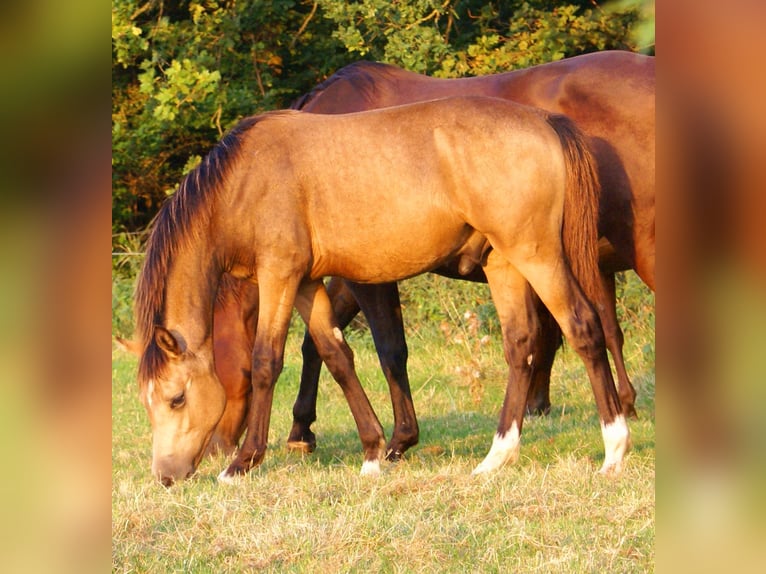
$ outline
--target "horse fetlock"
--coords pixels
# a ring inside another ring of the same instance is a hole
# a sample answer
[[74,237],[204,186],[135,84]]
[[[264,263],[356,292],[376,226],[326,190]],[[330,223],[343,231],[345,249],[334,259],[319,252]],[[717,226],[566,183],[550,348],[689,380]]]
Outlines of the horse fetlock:
[[404,453],[419,442],[419,436],[417,432],[413,434],[401,435],[392,437],[385,450],[386,453],[385,458],[390,461],[397,461],[401,459]]
[[360,472],[360,476],[369,477],[378,477],[380,474],[380,460],[376,459],[374,460],[366,460],[364,461]]
[[401,449],[397,448],[389,448],[386,452],[385,459],[390,462],[399,462],[402,458],[404,453]]
[[532,416],[546,416],[550,413],[551,407],[550,401],[541,401],[536,398],[532,398],[528,400],[526,407],[526,414]]
[[518,460],[520,452],[520,435],[518,427],[514,420],[509,430],[502,434],[498,432],[494,437],[492,446],[489,453],[481,463],[476,467],[472,473],[474,475],[484,474],[496,471],[506,464],[513,464]]
[[627,418],[632,419],[636,419],[638,418],[635,405],[636,392],[631,388],[625,389],[621,386],[619,390],[619,396],[623,415]]
[[622,402],[622,411],[624,416],[629,419],[636,420],[639,418],[634,404],[630,403]]
[[[310,428],[311,423],[305,424],[298,421],[294,420],[291,430],[286,441],[288,450],[302,451],[308,453],[313,452],[316,447],[316,436]],[[312,417],[312,422],[316,417]]]
[[602,433],[605,449],[605,459],[599,473],[605,475],[611,475],[615,476],[620,474],[622,470],[623,462],[625,456],[630,449],[632,444],[628,427],[626,423],[624,415],[621,414],[616,416],[612,422],[608,423],[601,422]]

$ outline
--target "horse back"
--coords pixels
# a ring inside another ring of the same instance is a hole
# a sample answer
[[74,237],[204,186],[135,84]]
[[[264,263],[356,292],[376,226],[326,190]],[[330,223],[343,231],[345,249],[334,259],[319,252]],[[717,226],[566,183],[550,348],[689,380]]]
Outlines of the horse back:
[[655,58],[623,51],[607,51],[588,54],[495,75],[456,79],[438,79],[410,72],[388,64],[359,62],[342,69],[320,89],[302,102],[303,109],[317,113],[344,113],[454,96],[479,95],[503,98],[552,112],[568,115],[589,138],[597,163],[603,193],[600,204],[599,232],[610,241],[615,270],[641,267],[641,277],[653,284],[655,168]]

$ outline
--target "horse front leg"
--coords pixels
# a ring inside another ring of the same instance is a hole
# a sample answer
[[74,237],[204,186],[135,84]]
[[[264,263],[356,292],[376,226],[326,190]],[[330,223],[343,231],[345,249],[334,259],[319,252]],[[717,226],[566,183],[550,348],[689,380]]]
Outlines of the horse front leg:
[[509,372],[505,396],[497,428],[490,451],[479,465],[474,469],[473,474],[481,474],[494,471],[506,464],[516,462],[519,456],[521,430],[535,362],[535,343],[539,333],[539,324],[533,303],[533,293],[526,281],[511,265],[501,259],[495,252],[491,252],[485,267],[485,271],[501,325],[506,361],[509,367]]
[[394,427],[391,439],[386,447],[386,459],[393,461],[399,460],[405,451],[418,443],[419,431],[407,370],[408,351],[405,336],[397,283],[367,285],[348,283],[369,324],[381,366],[389,387],[394,417]]
[[274,387],[283,366],[285,342],[300,277],[273,273],[266,270],[258,270],[258,280],[260,306],[252,355],[251,380],[252,391],[247,419],[247,432],[235,458],[226,470],[219,475],[219,481],[230,482],[235,476],[244,474],[251,468],[261,463],[264,457],[267,445]]
[[335,319],[327,292],[321,281],[306,281],[300,286],[296,305],[306,324],[320,356],[341,388],[348,403],[357,426],[364,452],[364,461],[361,474],[374,476],[380,473],[380,462],[384,455],[385,439],[382,427],[363,389],[355,371],[353,361],[353,353],[345,341],[342,332]]
[[[316,447],[316,436],[310,427],[316,419],[316,409],[318,390],[322,361],[315,343],[308,330],[306,330],[302,346],[302,357],[303,363],[298,394],[293,407],[293,423],[287,441],[288,450],[305,453],[312,453]],[[343,330],[359,312],[360,308],[345,280],[338,278],[332,278],[326,286],[332,303],[333,313],[338,323],[339,328]]]

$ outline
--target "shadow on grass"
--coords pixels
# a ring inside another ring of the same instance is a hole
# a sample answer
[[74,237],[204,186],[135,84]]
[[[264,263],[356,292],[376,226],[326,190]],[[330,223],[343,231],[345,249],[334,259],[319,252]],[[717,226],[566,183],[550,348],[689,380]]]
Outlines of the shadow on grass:
[[[521,440],[521,458],[533,460],[541,464],[552,464],[561,457],[575,453],[589,458],[600,465],[605,454],[598,417],[592,404],[581,408],[553,408],[549,415],[525,417]],[[488,452],[497,428],[497,416],[473,411],[419,417],[420,442],[405,454],[405,459],[436,463],[462,459],[477,465]],[[344,431],[321,431],[321,425],[314,430],[317,434],[317,450],[310,455],[287,454],[284,442],[272,444],[265,462],[276,455],[278,459],[296,459],[300,457],[314,465],[328,468],[341,465],[361,468],[362,458],[361,444],[355,428]],[[641,454],[653,451],[655,447],[653,413],[652,417],[629,422],[633,441],[633,452]],[[387,429],[387,440],[391,429]]]

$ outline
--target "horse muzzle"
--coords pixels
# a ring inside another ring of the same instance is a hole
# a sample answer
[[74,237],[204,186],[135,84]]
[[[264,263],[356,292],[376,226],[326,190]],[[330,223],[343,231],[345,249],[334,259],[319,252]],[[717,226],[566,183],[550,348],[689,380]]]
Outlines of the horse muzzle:
[[173,464],[173,461],[164,460],[163,463],[152,463],[152,474],[163,486],[168,487],[172,486],[175,482],[184,480],[192,476],[196,469],[196,464]]

